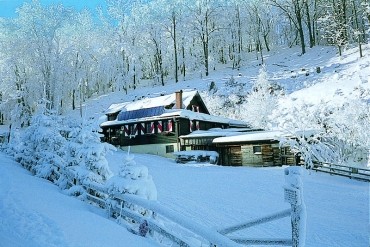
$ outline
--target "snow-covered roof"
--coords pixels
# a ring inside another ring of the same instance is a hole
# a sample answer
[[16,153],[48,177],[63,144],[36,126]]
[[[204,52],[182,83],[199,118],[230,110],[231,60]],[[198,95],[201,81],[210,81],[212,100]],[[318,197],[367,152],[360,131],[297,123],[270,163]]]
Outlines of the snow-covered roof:
[[162,114],[156,116],[133,119],[132,119],[121,121],[116,120],[103,122],[100,126],[102,127],[107,126],[118,125],[137,122],[142,121],[150,121],[154,120],[167,119],[173,117],[179,117],[186,118],[192,120],[200,120],[204,121],[220,123],[227,124],[231,126],[235,126],[246,127],[247,125],[248,124],[242,121],[226,118],[218,116],[214,116],[206,114],[183,109],[174,109],[172,110],[167,110]]
[[252,131],[254,132],[245,133],[237,135],[224,137],[215,138],[212,143],[233,143],[244,142],[259,141],[274,140],[278,140],[282,138],[283,137],[289,136],[289,134],[282,131]]
[[110,105],[110,106],[105,113],[106,114],[111,114],[121,111],[124,107],[130,103],[132,102],[122,102],[124,103],[119,103]]
[[[145,98],[131,102],[122,102],[124,103],[113,104],[109,107],[105,113],[107,114],[111,114],[116,113],[120,111],[130,111],[142,109],[151,108],[162,106],[168,106],[172,104],[175,104],[176,100],[176,93],[172,93],[167,95],[155,97],[151,97]],[[189,106],[191,101],[195,96],[198,92],[195,90],[191,91],[183,91],[182,93],[182,97],[183,107],[181,108],[186,108]]]

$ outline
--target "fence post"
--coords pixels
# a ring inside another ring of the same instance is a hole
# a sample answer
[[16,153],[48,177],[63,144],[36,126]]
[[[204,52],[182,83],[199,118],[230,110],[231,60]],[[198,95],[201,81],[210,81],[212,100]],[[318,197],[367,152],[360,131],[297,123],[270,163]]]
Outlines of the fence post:
[[289,167],[284,169],[285,177],[285,181],[286,183],[284,189],[284,195],[285,201],[291,203],[291,215],[292,237],[292,247],[301,247],[305,246],[306,219],[306,215],[305,206],[303,200],[302,190],[301,171],[301,167]]

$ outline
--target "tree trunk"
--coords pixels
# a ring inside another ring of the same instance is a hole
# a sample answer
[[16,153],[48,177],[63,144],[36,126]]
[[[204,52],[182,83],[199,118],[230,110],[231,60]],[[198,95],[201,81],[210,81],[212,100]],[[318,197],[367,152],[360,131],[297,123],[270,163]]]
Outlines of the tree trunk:
[[[354,0],[352,0],[352,1],[354,12],[355,17],[354,15],[355,21],[356,29],[359,33],[360,27],[359,29],[358,14],[356,4]],[[361,40],[361,36],[358,32],[357,36],[357,40],[359,48],[360,58],[363,57],[362,48]]]
[[72,92],[72,110],[75,110],[76,109],[75,100],[75,89],[73,89]]
[[205,72],[205,76],[208,76],[209,74],[209,60],[208,55],[209,57],[208,42],[208,38],[205,37],[203,40],[203,50],[204,60]]
[[271,51],[270,50],[267,38],[268,35],[266,34],[264,35],[263,36],[263,37],[265,45],[267,52]]
[[297,22],[299,35],[300,39],[301,46],[301,50],[302,54],[304,54],[306,53],[305,49],[305,45],[304,34],[302,22],[301,7],[298,0],[295,0],[294,4],[294,8]]
[[178,76],[178,60],[177,49],[177,45],[176,34],[177,36],[176,29],[176,17],[175,12],[172,12],[172,16],[173,32],[173,39],[174,55],[174,59],[175,65],[174,63],[175,75],[175,82],[177,83],[179,81]]
[[183,80],[185,80],[186,72],[185,57],[185,48],[182,44],[182,68]]
[[315,41],[313,36],[313,32],[311,24],[311,20],[309,8],[308,4],[308,0],[304,1],[306,12],[307,26],[309,34],[310,48],[311,48],[315,45]]

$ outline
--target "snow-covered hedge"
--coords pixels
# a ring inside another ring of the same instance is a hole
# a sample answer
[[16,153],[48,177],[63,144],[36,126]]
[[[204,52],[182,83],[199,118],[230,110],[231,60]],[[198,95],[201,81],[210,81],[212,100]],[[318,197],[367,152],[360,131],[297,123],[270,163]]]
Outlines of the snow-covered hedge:
[[93,181],[99,183],[103,183],[112,176],[105,156],[108,151],[115,148],[107,143],[101,143],[99,135],[90,125],[82,123],[75,119],[71,121],[46,110],[45,105],[41,104],[40,108],[33,118],[29,127],[19,130],[12,134],[11,140],[7,147],[8,153],[14,156],[18,162],[38,176],[55,182],[64,189],[68,186],[66,182],[66,175],[58,170],[70,167],[78,167],[76,174],[76,180],[81,181]]

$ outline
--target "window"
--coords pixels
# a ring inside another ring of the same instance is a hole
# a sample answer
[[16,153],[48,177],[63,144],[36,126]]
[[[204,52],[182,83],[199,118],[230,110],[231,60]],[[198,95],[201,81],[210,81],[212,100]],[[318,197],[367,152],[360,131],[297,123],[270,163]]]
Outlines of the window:
[[253,146],[253,153],[256,154],[262,154],[262,147],[260,146]]
[[173,153],[174,151],[174,145],[166,145],[166,153]]

